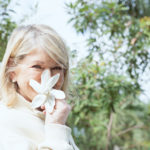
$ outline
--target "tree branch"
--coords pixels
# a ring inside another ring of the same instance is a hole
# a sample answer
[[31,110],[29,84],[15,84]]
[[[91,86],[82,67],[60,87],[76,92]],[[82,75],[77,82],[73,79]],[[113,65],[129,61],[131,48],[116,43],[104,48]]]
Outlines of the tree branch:
[[111,112],[108,126],[107,131],[107,142],[106,149],[104,150],[108,150],[109,148],[111,137],[111,132],[113,119],[113,112]]
[[126,133],[134,129],[145,127],[142,125],[136,125],[134,126],[129,128],[122,131],[117,134],[117,136],[121,136],[121,135]]

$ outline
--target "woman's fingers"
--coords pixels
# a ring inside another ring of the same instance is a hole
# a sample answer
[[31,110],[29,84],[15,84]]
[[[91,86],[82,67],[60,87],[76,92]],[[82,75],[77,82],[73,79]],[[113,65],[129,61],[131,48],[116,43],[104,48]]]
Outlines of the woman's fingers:
[[43,110],[43,112],[46,116],[46,110]]
[[54,109],[52,113],[47,113],[45,109],[43,112],[46,113],[46,123],[52,123],[65,124],[68,117],[69,113],[71,109],[71,108],[69,104],[67,104],[66,100],[62,99],[56,99],[56,101]]
[[60,111],[63,112],[68,112],[66,113],[70,112],[71,108],[71,106],[66,102],[67,101],[63,99],[59,100],[61,99],[56,99],[56,102],[55,109]]
[[48,119],[45,119],[49,121],[47,122],[54,123],[65,124],[68,117],[70,110],[71,112],[71,106],[65,101],[67,100],[61,99],[56,99],[55,104],[55,106],[53,112],[49,114],[47,114],[45,107],[45,105],[41,105],[41,109],[43,110],[44,115],[46,115],[46,118]]
[[45,109],[45,105],[41,105],[41,109]]
[[41,105],[41,108],[44,114],[46,115],[45,105]]

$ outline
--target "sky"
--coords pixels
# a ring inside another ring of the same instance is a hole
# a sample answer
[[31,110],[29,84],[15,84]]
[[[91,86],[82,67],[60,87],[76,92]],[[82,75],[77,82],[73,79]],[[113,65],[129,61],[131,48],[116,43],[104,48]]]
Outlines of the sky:
[[[65,6],[65,3],[73,1],[74,0],[22,0],[16,1],[18,0],[12,0],[10,7],[11,8],[17,13],[12,14],[13,19],[20,25],[35,24],[45,24],[50,26],[57,31],[60,35],[65,41],[68,47],[72,50],[77,50],[79,55],[78,56],[78,60],[81,58],[85,57],[87,53],[86,50],[85,38],[81,35],[77,34],[75,30],[72,25],[73,24],[67,23],[70,17],[67,13]],[[147,80],[147,84],[146,85],[143,81],[142,85],[145,92],[142,96],[143,101],[147,102],[147,100],[150,100],[150,91],[149,93],[150,84],[149,79],[150,81],[150,76]],[[37,12],[33,13],[35,11],[32,11],[37,2],[38,3]],[[20,22],[21,18],[28,16],[26,20],[22,22]],[[147,74],[149,74],[149,70],[143,77],[147,77]]]
[[[25,22],[19,23],[20,25],[23,24],[23,25],[30,24],[45,24],[50,26],[57,31],[60,35],[65,41],[67,45],[72,50],[77,49],[80,54],[79,59],[82,57],[86,56],[87,52],[86,54],[85,48],[86,46],[84,41],[85,41],[84,37],[81,35],[77,35],[76,31],[75,30],[72,26],[72,24],[69,24],[68,21],[70,17],[67,13],[65,6],[65,2],[69,2],[74,0],[22,0],[18,1],[16,0],[12,0],[12,2],[10,6],[17,13],[12,14],[13,19],[17,22],[19,22],[23,17],[28,16],[28,17]],[[37,11],[36,13],[32,13],[35,11],[32,11],[37,2],[38,4]],[[17,6],[16,3],[19,3]]]

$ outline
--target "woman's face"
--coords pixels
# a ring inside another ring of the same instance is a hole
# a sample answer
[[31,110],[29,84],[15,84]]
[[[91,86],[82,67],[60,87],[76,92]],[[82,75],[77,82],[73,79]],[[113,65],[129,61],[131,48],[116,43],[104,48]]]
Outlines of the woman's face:
[[41,81],[41,75],[44,70],[47,69],[50,71],[51,76],[56,75],[54,74],[60,73],[60,77],[54,88],[57,89],[61,89],[64,81],[64,69],[59,65],[52,59],[49,56],[45,51],[39,50],[34,50],[24,57],[16,67],[15,71],[11,73],[12,79],[13,80],[17,82],[18,86],[18,93],[20,93],[23,97],[29,101],[33,101],[32,100],[37,94],[29,84],[30,79],[33,79],[40,83]]

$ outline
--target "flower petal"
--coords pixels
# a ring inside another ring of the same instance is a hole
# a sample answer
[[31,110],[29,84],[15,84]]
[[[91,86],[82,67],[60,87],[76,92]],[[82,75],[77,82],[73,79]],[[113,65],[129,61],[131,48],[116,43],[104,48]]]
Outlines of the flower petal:
[[41,85],[45,86],[50,78],[51,76],[50,71],[47,70],[49,69],[45,69],[42,73],[41,78]]
[[51,89],[57,82],[59,80],[60,74],[57,74],[55,75],[48,80],[43,91],[44,92],[48,92],[50,89],[51,91]]
[[41,106],[46,100],[47,97],[45,95],[39,94],[38,95],[33,98],[35,99],[33,99],[31,104],[32,108],[36,108]]
[[55,97],[53,96],[51,96],[47,101],[45,104],[46,110],[47,112],[51,113],[53,111],[55,104]]
[[54,95],[56,99],[65,99],[65,93],[64,92],[60,90],[52,89],[50,93]]
[[37,93],[41,93],[41,85],[36,81],[32,79],[30,79],[29,84]]

